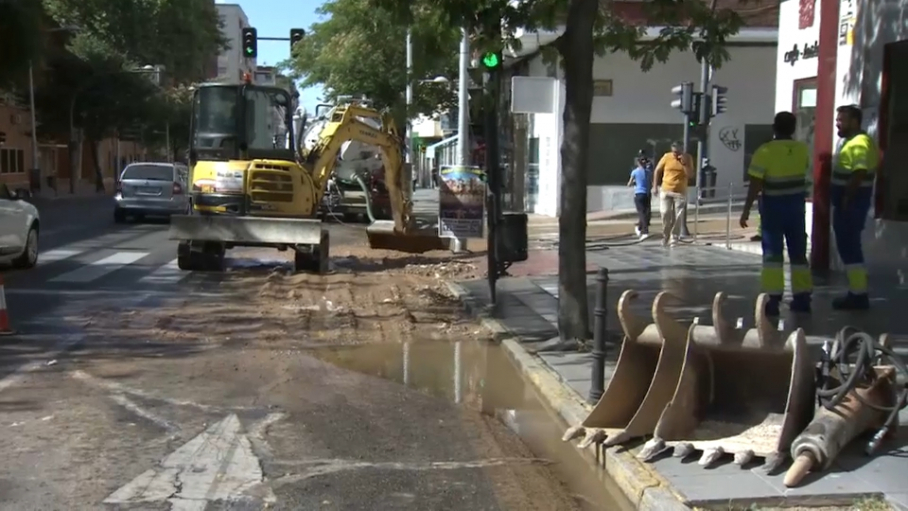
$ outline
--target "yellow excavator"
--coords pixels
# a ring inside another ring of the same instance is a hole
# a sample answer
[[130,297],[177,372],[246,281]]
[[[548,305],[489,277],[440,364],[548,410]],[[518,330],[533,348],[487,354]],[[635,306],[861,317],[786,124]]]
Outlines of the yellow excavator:
[[[411,177],[402,157],[403,144],[389,115],[353,102],[336,106],[328,113],[329,121],[321,131],[318,143],[310,149],[302,150],[294,133],[292,96],[285,89],[246,83],[236,84],[211,83],[199,85],[194,92],[190,147],[190,214],[171,217],[170,239],[178,240],[178,265],[181,270],[223,271],[226,250],[236,247],[273,247],[279,250],[294,250],[295,271],[328,272],[329,231],[318,217],[319,208],[343,144],[348,141],[358,141],[380,148],[385,172],[385,184],[389,193],[393,220],[373,221],[366,230],[371,248],[417,253],[447,248],[447,241],[432,231],[424,233],[417,230],[412,213]],[[364,122],[363,118],[381,119],[381,127],[377,129]]]

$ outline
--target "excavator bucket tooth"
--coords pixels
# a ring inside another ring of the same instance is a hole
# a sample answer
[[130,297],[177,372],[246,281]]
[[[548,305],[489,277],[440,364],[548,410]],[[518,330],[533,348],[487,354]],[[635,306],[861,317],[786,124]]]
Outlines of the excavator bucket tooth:
[[379,220],[369,225],[366,230],[370,248],[374,249],[387,250],[417,254],[439,250],[447,250],[450,246],[450,239],[438,237],[436,229],[414,230],[404,233],[396,230],[394,222],[387,220],[383,221]]
[[683,366],[669,402],[662,413],[654,432],[655,436],[667,442],[687,444],[702,452],[701,465],[710,466],[720,455],[731,454],[739,464],[748,463],[754,458],[774,459],[787,453],[793,441],[813,417],[815,388],[814,373],[803,330],[799,329],[786,337],[764,314],[768,295],[762,294],[757,299],[755,314],[755,327],[747,330],[732,327],[724,312],[726,295],[718,292],[713,303],[713,325],[694,324],[689,328]]
[[632,312],[631,303],[637,296],[636,292],[629,290],[623,293],[618,303],[617,312],[624,334],[624,339],[614,372],[605,391],[582,425],[587,431],[587,438],[601,439],[604,431],[604,446],[612,446],[652,434],[661,413],[672,396],[672,391],[681,371],[687,330],[665,312],[666,302],[673,297],[665,291],[657,295],[652,306],[653,323],[648,324]]

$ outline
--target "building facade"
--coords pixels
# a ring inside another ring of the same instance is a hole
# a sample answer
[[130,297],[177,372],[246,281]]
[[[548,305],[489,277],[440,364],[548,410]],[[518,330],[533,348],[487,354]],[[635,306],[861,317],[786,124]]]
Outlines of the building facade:
[[782,0],[779,16],[780,39],[777,59],[776,110],[792,110],[801,122],[799,136],[814,147],[813,175],[815,186],[807,211],[812,263],[816,268],[839,267],[830,226],[829,177],[839,143],[834,128],[835,108],[853,103],[862,109],[864,128],[876,139],[884,155],[875,186],[875,204],[864,235],[865,251],[868,262],[879,267],[908,267],[908,175],[900,166],[900,160],[908,154],[908,25],[902,21],[908,13],[908,3],[888,0]]
[[[676,52],[664,63],[657,63],[647,72],[641,71],[640,64],[621,52],[597,57],[594,63],[594,94],[591,119],[587,174],[588,184],[587,211],[633,209],[633,197],[626,185],[636,154],[641,150],[656,160],[669,150],[672,142],[682,140],[684,116],[670,106],[672,99],[671,89],[682,82],[691,81],[699,91],[701,68],[692,52]],[[710,195],[720,198],[744,193],[747,178],[745,170],[752,152],[762,143],[770,139],[774,93],[778,33],[775,6],[758,6],[759,16],[744,15],[749,24],[729,40],[730,60],[712,72],[710,83],[727,87],[727,110],[712,121],[708,156],[717,173]],[[563,139],[564,80],[560,64],[545,61],[537,49],[557,39],[561,32],[534,32],[520,35],[523,48],[510,56],[524,61],[522,75],[533,78],[534,88],[542,87],[540,94],[512,90],[507,101],[515,114],[515,129],[526,131],[526,162],[520,162],[522,155],[512,154],[513,169],[526,168],[526,177],[515,176],[515,180],[525,182],[525,208],[530,212],[552,216],[559,216],[561,172],[560,150]],[[631,18],[642,16],[640,2],[612,2],[612,8]],[[697,137],[692,135],[688,152],[697,158]],[[650,27],[643,39],[656,37],[660,27]],[[535,106],[523,108],[530,97]],[[522,144],[515,140],[512,147],[520,148]]]
[[228,43],[228,48],[221,51],[217,59],[217,78],[229,81],[242,81],[244,73],[254,74],[256,70],[256,59],[246,59],[242,53],[242,29],[250,26],[248,18],[241,7],[237,4],[218,4],[216,5],[222,24],[221,30]]

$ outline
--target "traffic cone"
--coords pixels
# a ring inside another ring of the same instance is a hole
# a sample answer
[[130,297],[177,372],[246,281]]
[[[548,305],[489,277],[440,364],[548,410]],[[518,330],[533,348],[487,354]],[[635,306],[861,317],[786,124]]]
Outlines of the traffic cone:
[[2,275],[0,275],[0,336],[12,335],[16,333],[10,328],[9,318],[7,310],[5,295],[5,289]]

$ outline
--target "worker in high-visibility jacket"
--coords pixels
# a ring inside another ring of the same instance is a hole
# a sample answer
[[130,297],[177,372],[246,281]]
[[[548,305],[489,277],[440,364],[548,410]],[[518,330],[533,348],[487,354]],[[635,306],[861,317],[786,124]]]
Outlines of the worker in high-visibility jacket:
[[843,142],[832,169],[831,188],[832,221],[837,250],[846,270],[849,289],[845,296],[834,299],[832,308],[840,310],[864,310],[869,308],[867,271],[864,262],[862,247],[862,234],[872,202],[872,192],[875,175],[880,159],[879,152],[872,138],[862,130],[862,110],[854,104],[837,108],[836,125],[837,133]]
[[797,120],[791,112],[780,112],[775,116],[773,124],[774,139],[762,145],[755,151],[748,169],[750,180],[748,193],[740,221],[741,228],[746,228],[750,210],[755,200],[760,196],[760,207],[763,260],[761,276],[762,290],[771,297],[765,311],[768,316],[778,316],[784,292],[784,248],[787,243],[791,272],[792,299],[788,308],[794,312],[808,313],[811,309],[812,279],[807,257],[807,240],[805,218],[806,173],[810,163],[810,150],[806,144],[793,139]]

